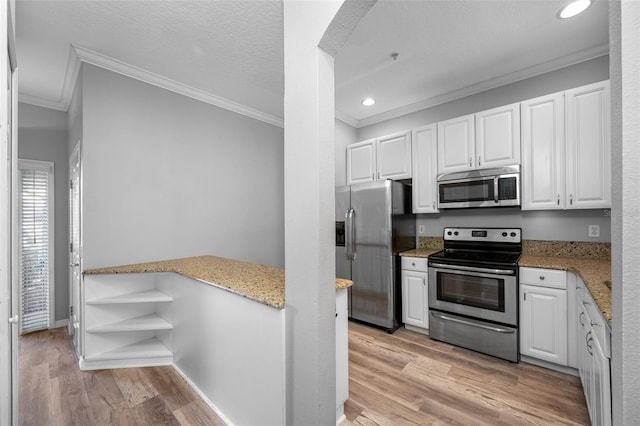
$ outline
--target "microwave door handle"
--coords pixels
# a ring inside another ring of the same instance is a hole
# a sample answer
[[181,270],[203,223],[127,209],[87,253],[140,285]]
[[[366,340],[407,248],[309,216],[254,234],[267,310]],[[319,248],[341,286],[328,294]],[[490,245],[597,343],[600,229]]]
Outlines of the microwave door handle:
[[495,177],[494,178],[494,201],[495,203],[499,203],[499,177],[497,176]]

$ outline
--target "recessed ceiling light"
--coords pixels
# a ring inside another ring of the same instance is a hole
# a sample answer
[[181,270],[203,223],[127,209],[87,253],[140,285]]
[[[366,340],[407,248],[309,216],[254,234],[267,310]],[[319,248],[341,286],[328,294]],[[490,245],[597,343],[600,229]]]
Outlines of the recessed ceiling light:
[[558,15],[561,19],[569,18],[577,15],[581,13],[587,9],[591,4],[593,0],[575,0],[564,7],[560,11]]
[[365,106],[371,106],[375,104],[375,99],[368,97],[370,98],[366,98],[360,103]]

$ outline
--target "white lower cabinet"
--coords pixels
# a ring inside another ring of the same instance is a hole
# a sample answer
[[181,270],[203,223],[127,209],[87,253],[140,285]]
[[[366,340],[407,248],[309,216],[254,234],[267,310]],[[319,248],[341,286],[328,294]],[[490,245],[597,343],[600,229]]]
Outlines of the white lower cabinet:
[[568,341],[567,325],[568,321],[566,275],[565,271],[520,267],[520,354],[565,366],[567,365]]
[[427,258],[422,258],[402,257],[402,269],[401,273],[402,289],[402,316],[404,324],[424,329],[428,329],[428,306],[427,267]]
[[596,304],[581,280],[578,279],[577,290],[578,342],[578,364],[580,376],[582,383],[592,425],[611,425],[612,421],[611,404],[610,351],[610,327],[598,310]]

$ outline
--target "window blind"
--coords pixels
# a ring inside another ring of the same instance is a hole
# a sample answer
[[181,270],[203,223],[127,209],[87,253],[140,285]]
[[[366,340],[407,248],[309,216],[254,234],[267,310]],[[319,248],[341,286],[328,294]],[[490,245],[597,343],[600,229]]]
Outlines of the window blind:
[[35,169],[20,169],[20,211],[19,216],[20,236],[21,310],[20,333],[49,328],[49,284],[50,280],[49,231],[49,170]]

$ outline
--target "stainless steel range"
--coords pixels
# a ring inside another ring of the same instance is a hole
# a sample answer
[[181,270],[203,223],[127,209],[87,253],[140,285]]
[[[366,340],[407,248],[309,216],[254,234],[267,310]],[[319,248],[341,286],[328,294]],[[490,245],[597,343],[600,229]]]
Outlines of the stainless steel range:
[[430,255],[428,285],[430,338],[436,339],[514,362],[519,362],[518,325],[518,262],[522,249],[520,228],[444,228],[444,250]]

